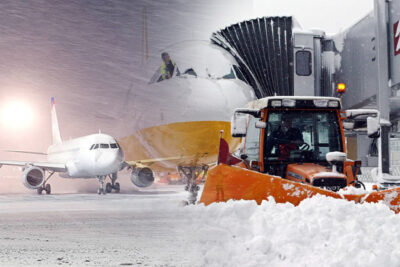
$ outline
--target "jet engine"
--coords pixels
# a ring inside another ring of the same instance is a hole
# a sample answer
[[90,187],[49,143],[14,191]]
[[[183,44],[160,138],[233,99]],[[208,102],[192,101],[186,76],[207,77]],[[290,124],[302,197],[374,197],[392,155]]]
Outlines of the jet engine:
[[132,172],[131,176],[131,180],[133,184],[139,187],[147,187],[151,185],[154,181],[154,176],[153,172],[150,168],[144,167],[146,168],[135,168]]
[[45,181],[45,175],[44,171],[40,168],[31,166],[25,169],[22,175],[22,179],[23,183],[27,188],[32,189],[36,189],[42,186]]

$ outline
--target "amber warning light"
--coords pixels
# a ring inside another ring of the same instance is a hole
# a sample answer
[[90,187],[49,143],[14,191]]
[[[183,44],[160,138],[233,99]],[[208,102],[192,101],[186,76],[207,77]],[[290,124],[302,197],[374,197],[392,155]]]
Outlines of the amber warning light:
[[340,94],[342,94],[346,92],[346,87],[345,83],[338,83],[337,86],[337,92]]

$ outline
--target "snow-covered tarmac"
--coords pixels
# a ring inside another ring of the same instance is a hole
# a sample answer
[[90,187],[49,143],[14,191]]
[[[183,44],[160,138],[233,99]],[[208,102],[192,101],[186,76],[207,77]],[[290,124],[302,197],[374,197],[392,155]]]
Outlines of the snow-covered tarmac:
[[226,203],[218,203],[205,207],[201,205],[183,207],[180,202],[187,197],[182,185],[166,186],[159,185],[152,188],[124,194],[109,194],[101,197],[96,194],[60,194],[39,196],[31,194],[0,195],[0,266],[29,265],[119,266],[123,265],[144,266],[400,266],[400,215],[395,214],[382,204],[356,204],[343,200],[337,200],[319,196],[303,201],[298,208],[290,204],[275,204],[273,200],[257,205],[251,201],[230,201]]
[[179,202],[187,196],[181,190],[180,186],[143,190],[133,194],[110,194],[103,196],[92,194],[27,195],[0,195],[0,266],[21,265],[43,265],[52,266],[60,264],[65,265],[94,265],[101,266],[118,265],[163,266],[191,266],[194,257],[190,257],[193,248],[187,246],[186,229],[182,227],[187,219],[180,215],[183,209]]

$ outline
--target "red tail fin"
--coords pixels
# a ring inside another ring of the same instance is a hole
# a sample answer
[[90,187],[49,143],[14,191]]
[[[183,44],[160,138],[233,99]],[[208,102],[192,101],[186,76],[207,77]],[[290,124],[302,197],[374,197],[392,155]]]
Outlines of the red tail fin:
[[234,165],[242,161],[229,153],[229,146],[225,139],[222,138],[222,132],[221,130],[220,140],[219,151],[217,164],[221,164],[222,163],[228,165]]

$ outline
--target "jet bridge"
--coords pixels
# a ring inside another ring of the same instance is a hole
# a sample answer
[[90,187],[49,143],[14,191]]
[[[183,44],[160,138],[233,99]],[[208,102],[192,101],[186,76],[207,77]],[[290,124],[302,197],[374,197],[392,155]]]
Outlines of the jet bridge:
[[320,95],[328,96],[332,94],[332,68],[334,46],[333,41],[327,38],[322,31],[304,31],[293,17],[263,17],[234,24],[212,34],[211,42],[223,48],[233,55],[239,64],[245,80],[254,88],[256,94],[258,98],[275,95],[301,95],[305,96]]

